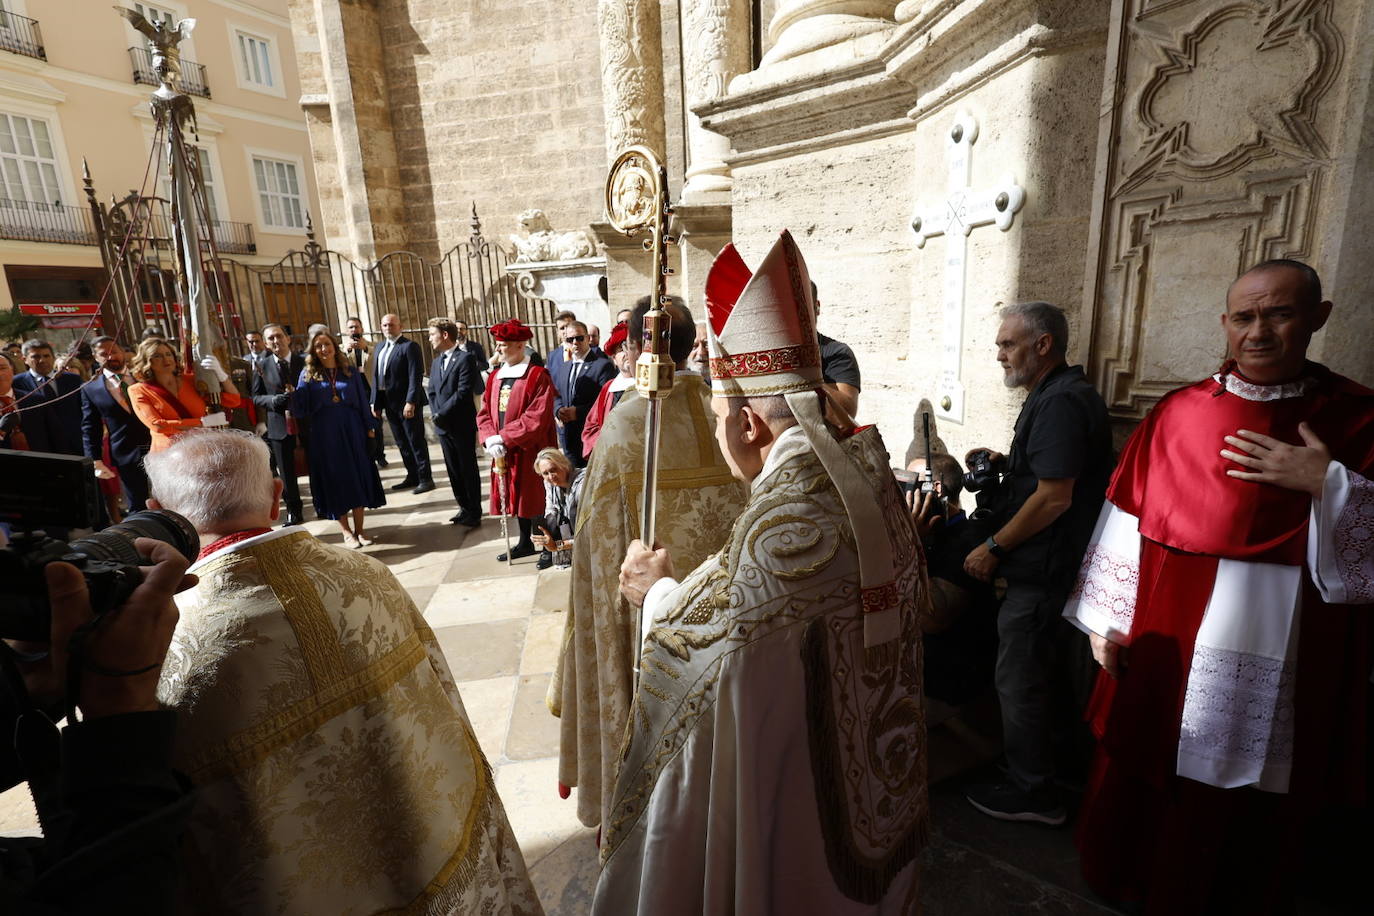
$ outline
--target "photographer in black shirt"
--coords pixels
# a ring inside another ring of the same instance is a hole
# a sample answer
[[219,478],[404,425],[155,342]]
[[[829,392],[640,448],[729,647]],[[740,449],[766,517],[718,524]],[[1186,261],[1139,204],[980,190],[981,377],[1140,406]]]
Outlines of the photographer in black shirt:
[[[129,599],[105,616],[85,642],[85,659],[75,703],[85,718],[59,731],[50,718],[37,710],[62,708],[68,675],[68,643],[74,631],[93,616],[84,576],[68,563],[52,562],[44,569],[52,615],[51,645],[11,644],[18,652],[50,651],[43,660],[6,667],[23,682],[0,685],[0,778],[0,787],[28,780],[43,831],[42,838],[0,838],[0,912],[8,914],[171,914],[179,871],[179,842],[192,807],[189,783],[169,768],[175,713],[159,709],[156,693],[159,674],[178,616],[171,596],[194,581],[184,575],[189,563],[169,543],[139,538],[138,550],[155,561]],[[129,676],[113,676],[115,671],[141,671]]]
[[986,449],[969,452],[970,468],[978,464],[978,451],[986,451],[992,467],[1004,466],[995,531],[969,553],[963,565],[969,574],[981,580],[1005,579],[1006,592],[998,614],[998,653],[995,679],[1001,707],[1008,782],[970,788],[966,796],[977,809],[993,817],[1061,825],[1067,815],[1050,790],[1054,774],[1052,679],[1056,665],[1074,669],[1076,660],[1055,655],[1088,650],[1065,626],[1060,616],[1101,507],[1113,460],[1106,405],[1079,367],[1066,365],[1067,322],[1061,309],[1047,303],[1033,302],[1006,307],[995,342],[1007,387],[1027,390],[1008,457]]

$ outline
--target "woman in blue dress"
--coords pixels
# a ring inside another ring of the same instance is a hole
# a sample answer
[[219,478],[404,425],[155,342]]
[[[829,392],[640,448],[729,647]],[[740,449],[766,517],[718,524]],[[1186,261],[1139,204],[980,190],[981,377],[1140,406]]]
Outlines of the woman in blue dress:
[[320,331],[311,337],[302,373],[292,397],[292,415],[302,423],[306,441],[312,502],[318,516],[337,520],[346,546],[361,548],[374,543],[364,534],[365,508],[378,508],[386,503],[377,468],[369,456],[368,439],[376,435],[376,425],[370,409],[370,392],[365,376],[343,356],[336,340],[328,331]]

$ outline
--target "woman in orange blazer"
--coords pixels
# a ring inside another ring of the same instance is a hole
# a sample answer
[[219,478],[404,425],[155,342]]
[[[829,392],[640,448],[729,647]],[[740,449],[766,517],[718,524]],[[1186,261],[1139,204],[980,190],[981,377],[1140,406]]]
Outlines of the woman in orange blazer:
[[[151,433],[151,452],[166,448],[175,437],[186,429],[200,427],[228,426],[228,420],[221,411],[207,417],[207,404],[196,389],[194,371],[188,368],[184,372],[175,349],[163,338],[149,338],[141,342],[129,365],[130,372],[140,382],[129,388],[128,395],[133,411]],[[240,405],[242,400],[235,386],[214,357],[207,357],[203,364],[219,375],[222,388],[220,399],[223,406],[232,408]]]

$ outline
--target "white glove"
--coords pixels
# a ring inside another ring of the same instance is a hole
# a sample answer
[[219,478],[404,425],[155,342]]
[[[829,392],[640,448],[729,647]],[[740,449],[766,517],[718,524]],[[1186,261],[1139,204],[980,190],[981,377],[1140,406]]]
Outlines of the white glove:
[[484,448],[489,448],[493,445],[503,445],[503,438],[498,434],[488,437],[483,444]]
[[214,373],[221,383],[225,382],[229,377],[217,358],[217,357],[210,355],[203,358],[200,363],[201,367],[206,370]]
[[504,457],[506,454],[506,450],[503,444],[499,443],[487,446],[486,450],[489,456],[493,459],[498,459]]
[[201,419],[201,426],[205,428],[223,427],[228,426],[229,422],[226,416],[222,411],[212,413],[208,414]]

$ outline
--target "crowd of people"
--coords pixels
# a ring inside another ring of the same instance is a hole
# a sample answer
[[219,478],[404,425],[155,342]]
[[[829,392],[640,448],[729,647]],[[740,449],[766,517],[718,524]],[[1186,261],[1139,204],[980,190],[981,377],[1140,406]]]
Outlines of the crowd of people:
[[[858,359],[816,328],[819,295],[793,237],[784,232],[755,270],[729,245],[709,272],[702,321],[677,297],[663,304],[675,381],[660,410],[655,543],[640,542],[646,414],[634,381],[650,299],[621,312],[607,337],[569,312],[557,315],[558,347],[538,354],[531,329],[514,318],[491,327],[492,357],[449,317],[429,321],[430,365],[391,314],[374,344],[351,318],[342,337],[316,325],[299,356],[281,324],[249,334],[245,390],[212,358],[201,365],[221,382],[215,405],[201,397],[174,344],[149,336],[127,361],[117,340],[92,341],[92,379],[63,378],[42,340],[23,344],[24,372],[0,360],[0,441],[7,447],[85,454],[133,507],[167,508],[188,518],[202,540],[162,672],[157,700],[180,715],[166,760],[198,787],[193,811],[171,780],[146,798],[160,831],[186,833],[182,909],[212,898],[227,912],[539,912],[539,905],[447,664],[417,608],[382,563],[305,532],[296,474],[306,464],[315,514],[338,521],[346,548],[367,547],[366,509],[382,506],[383,417],[407,473],[392,489],[435,490],[423,419],[428,405],[462,527],[482,524],[480,450],[490,459],[488,513],[515,519],[517,540],[500,559],[572,566],[565,631],[546,703],[560,723],[559,790],[600,834],[594,913],[914,913],[919,905],[921,850],[929,833],[927,704],[951,708],[994,696],[1001,713],[1003,777],[966,787],[967,802],[990,818],[1058,826],[1069,820],[1065,783],[1083,786],[1075,827],[1084,879],[1101,897],[1151,914],[1282,913],[1291,905],[1302,841],[1319,818],[1366,804],[1373,629],[1363,606],[1374,602],[1374,392],[1306,358],[1331,309],[1315,270],[1295,260],[1265,261],[1238,277],[1220,308],[1228,358],[1212,376],[1167,394],[1116,453],[1106,404],[1080,366],[1070,365],[1068,319],[1050,302],[1000,308],[995,349],[1005,385],[1026,394],[1010,440],[950,455],[937,447],[895,474],[877,427],[855,425],[862,395]],[[164,607],[184,567],[157,553],[168,571],[134,598]],[[255,406],[257,431],[232,430],[218,410]]]

